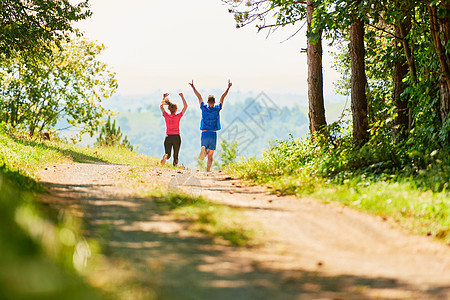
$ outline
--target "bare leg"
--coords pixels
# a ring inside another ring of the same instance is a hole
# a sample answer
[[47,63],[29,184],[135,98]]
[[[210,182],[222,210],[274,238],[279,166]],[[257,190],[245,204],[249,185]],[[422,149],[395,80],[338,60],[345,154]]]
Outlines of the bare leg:
[[214,150],[207,149],[206,151],[208,159],[207,162],[207,172],[210,172],[211,170],[212,165],[213,161],[213,158]]

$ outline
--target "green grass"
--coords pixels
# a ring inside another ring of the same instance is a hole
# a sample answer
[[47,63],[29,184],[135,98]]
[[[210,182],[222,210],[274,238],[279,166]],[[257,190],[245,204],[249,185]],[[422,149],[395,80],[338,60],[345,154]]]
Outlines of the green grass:
[[437,193],[419,190],[407,182],[389,182],[381,181],[371,182],[356,180],[347,182],[342,185],[329,185],[329,187],[324,187],[312,194],[323,201],[333,201],[342,203],[350,207],[384,217],[392,219],[413,232],[432,236],[445,242],[450,244],[450,198],[448,193],[443,192]]
[[22,189],[33,191],[41,192],[42,188],[35,182],[38,178],[38,171],[47,166],[54,164],[78,162],[100,162],[118,164],[127,164],[139,166],[152,166],[158,163],[156,159],[143,155],[128,151],[125,147],[99,147],[87,148],[65,143],[59,140],[51,141],[34,140],[26,137],[17,137],[9,133],[4,128],[0,128],[0,167],[5,176],[12,179]]
[[448,190],[436,191],[418,187],[422,180],[415,177],[385,174],[369,176],[370,173],[356,174],[347,174],[342,181],[314,174],[314,165],[310,166],[307,165],[292,167],[286,157],[277,157],[273,152],[266,154],[265,158],[258,160],[249,160],[229,165],[226,171],[246,179],[268,186],[276,194],[289,194],[299,196],[309,195],[321,201],[328,202],[338,202],[344,205],[394,221],[402,227],[406,228],[415,233],[431,236],[446,243],[450,244],[450,194]]
[[244,247],[256,246],[260,243],[259,239],[261,232],[250,226],[246,223],[238,209],[229,207],[225,205],[214,203],[200,196],[191,195],[179,192],[175,193],[167,193],[153,190],[153,191],[141,193],[141,195],[155,199],[159,207],[165,211],[169,210],[173,212],[172,216],[178,220],[186,220],[190,222],[189,230],[206,234],[217,243],[223,243],[235,246]]

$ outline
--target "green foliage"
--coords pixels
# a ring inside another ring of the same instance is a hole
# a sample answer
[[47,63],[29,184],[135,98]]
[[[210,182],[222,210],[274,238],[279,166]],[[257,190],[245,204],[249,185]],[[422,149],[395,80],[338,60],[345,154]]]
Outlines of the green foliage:
[[[0,170],[0,250],[1,254],[0,259],[0,299],[41,299],[44,293],[46,299],[103,299],[92,287],[88,286],[76,272],[77,267],[81,270],[82,266],[76,264],[76,248],[83,246],[93,250],[93,244],[90,244],[79,235],[78,223],[72,218],[59,214],[59,221],[42,214],[33,200],[34,195],[22,191],[27,190],[42,192],[42,188],[34,180],[23,175],[18,171],[10,171],[5,163]],[[39,187],[38,189],[29,187]]]
[[44,131],[53,130],[56,123],[63,118],[67,120],[70,125],[82,127],[80,135],[86,132],[93,134],[99,126],[102,117],[111,113],[101,106],[101,102],[111,96],[117,88],[117,84],[114,74],[107,69],[107,65],[95,59],[106,47],[84,40],[79,39],[69,42],[61,42],[61,49],[55,45],[52,46],[52,54],[41,56],[33,55],[16,57],[0,61],[0,120],[6,122],[12,129],[27,130],[31,136]]
[[[345,186],[346,182],[361,178],[366,182],[369,178],[377,184],[379,180],[397,184],[407,184],[409,189],[430,190],[436,193],[448,193],[450,177],[450,161],[449,157],[450,141],[450,116],[442,120],[440,112],[439,80],[441,73],[439,63],[430,33],[429,9],[424,2],[395,1],[374,3],[363,1],[358,9],[362,16],[370,16],[365,20],[366,70],[368,81],[367,95],[371,140],[360,149],[354,149],[349,141],[327,151],[321,151],[318,155],[320,161],[313,163],[314,168],[311,172],[320,177]],[[410,17],[413,21],[407,38],[415,68],[415,74],[409,68],[409,74],[402,80],[406,87],[401,97],[408,102],[411,127],[408,131],[406,140],[393,142],[394,121],[397,116],[396,108],[392,98],[393,89],[392,72],[394,64],[398,62],[406,63],[405,55],[398,50],[399,42],[395,28]],[[347,43],[348,37],[344,20],[347,16],[348,1],[325,1],[321,6],[322,14],[328,16],[315,24],[321,29],[325,29],[329,37],[342,44],[336,55],[335,65],[343,76],[338,85],[338,89],[344,94],[348,92],[350,79],[350,67]],[[432,205],[430,209],[447,211],[449,203],[445,201],[440,204]],[[438,12],[443,13],[443,6],[437,4]],[[320,144],[321,149],[325,149],[329,146]],[[435,213],[432,218],[439,219]]]
[[[388,144],[394,128],[393,121],[397,116],[395,104],[392,98],[393,91],[392,72],[394,65],[399,62],[406,64],[405,54],[401,53],[405,48],[399,51],[400,41],[396,30],[404,20],[412,19],[410,30],[405,38],[409,44],[411,55],[415,68],[415,74],[409,68],[409,73],[403,81],[406,88],[401,97],[408,102],[411,126],[405,146],[402,150],[406,152],[418,151],[426,155],[438,149],[446,149],[450,148],[449,138],[448,117],[443,120],[440,114],[439,80],[441,73],[439,62],[430,32],[430,21],[428,4],[420,1],[393,1],[389,2],[361,1],[357,8],[349,1],[322,1],[319,8],[322,17],[317,16],[316,30],[325,30],[326,35],[339,45],[336,55],[335,68],[342,73],[342,78],[338,83],[338,91],[344,94],[348,94],[350,78],[350,69],[348,41],[349,37],[347,27],[351,21],[351,16],[348,12],[354,9],[359,16],[364,17],[365,27],[365,52],[366,73],[368,81],[367,95],[368,103],[368,112],[371,134],[384,135],[388,139],[382,143]],[[439,14],[445,14],[445,8],[440,4],[435,4]]]
[[221,151],[219,154],[220,159],[221,163],[221,167],[225,167],[231,163],[235,162],[237,158],[238,148],[238,143],[237,141],[231,142],[225,141],[227,140],[222,140],[221,144]]
[[78,4],[68,0],[49,1],[35,0],[9,0],[0,2],[0,59],[7,58],[18,52],[20,54],[41,53],[42,49],[52,51],[51,47],[47,46],[53,42],[58,42],[68,38],[70,34],[79,32],[73,26],[74,21],[82,20],[88,18],[91,14],[88,8],[88,1],[76,1]]
[[[445,75],[434,43],[446,43],[445,47],[444,64],[449,64],[448,38],[443,30],[448,14],[448,5],[438,1],[367,1],[327,0],[325,1],[310,1],[315,10],[308,37],[316,37],[320,31],[333,45],[338,45],[335,66],[342,75],[337,85],[338,91],[345,95],[349,94],[351,74],[349,41],[350,37],[349,26],[357,19],[363,21],[365,34],[365,72],[368,81],[366,92],[368,103],[368,114],[371,138],[369,142],[360,149],[353,148],[349,140],[341,139],[342,149],[329,142],[329,137],[324,138],[325,143],[318,145],[322,149],[332,149],[332,152],[321,152],[319,169],[312,171],[330,176],[343,172],[361,172],[393,170],[406,170],[406,173],[418,174],[417,163],[422,171],[429,164],[435,170],[442,170],[434,172],[439,182],[445,182],[448,176],[437,161],[447,161],[450,145],[450,116],[442,116],[440,109],[445,98],[440,95],[440,77]],[[228,1],[239,27],[255,22],[258,28],[276,28],[288,23],[293,24],[304,17],[304,2],[266,0],[264,1]],[[409,73],[403,80],[406,89],[402,90],[401,100],[408,103],[409,117],[409,127],[402,123],[403,128],[408,127],[406,141],[403,136],[393,144],[393,135],[397,133],[395,121],[398,115],[398,109],[405,110],[397,107],[393,100],[394,87],[392,78],[395,65],[400,63],[406,65],[408,61]],[[433,187],[427,183],[427,187],[438,190],[445,188],[445,184],[434,184]],[[433,41],[432,30],[435,26],[438,31],[435,36],[441,40]],[[439,153],[439,160],[430,159],[432,153]],[[432,13],[436,9],[437,20],[432,21]],[[272,25],[269,21],[270,18],[276,19]],[[316,143],[323,139],[316,136]]]
[[133,151],[133,147],[128,140],[126,135],[122,140],[123,133],[122,135],[119,125],[116,129],[116,119],[111,124],[111,119],[109,116],[108,119],[101,129],[99,137],[97,139],[96,146],[106,146],[110,147],[121,146],[128,148],[131,151]]
[[201,160],[198,155],[196,158],[196,168],[199,170],[205,171],[206,169],[206,160]]

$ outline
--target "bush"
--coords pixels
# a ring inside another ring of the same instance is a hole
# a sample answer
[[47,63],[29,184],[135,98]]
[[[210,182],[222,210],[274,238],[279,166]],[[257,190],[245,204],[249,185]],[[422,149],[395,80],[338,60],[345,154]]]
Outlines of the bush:
[[119,125],[116,129],[116,123],[115,119],[111,124],[111,119],[109,115],[107,122],[102,126],[99,137],[98,137],[96,142],[96,146],[121,146],[125,147],[131,151],[133,151],[133,147],[128,140],[126,135],[122,140],[123,133],[122,135],[120,127]]
[[388,179],[394,181],[413,181],[417,188],[429,189],[435,192],[447,190],[450,180],[450,161],[448,153],[445,149],[435,150],[427,155],[415,150],[411,150],[406,143],[394,143],[388,136],[387,132],[381,126],[377,132],[373,132],[369,141],[360,148],[353,144],[350,128],[345,122],[329,124],[321,133],[315,134],[302,140],[294,139],[291,134],[288,140],[282,140],[273,142],[268,150],[263,153],[263,158],[259,160],[250,160],[236,164],[230,168],[245,177],[264,182],[272,181],[279,177],[294,176],[302,177],[306,174],[337,183],[356,177]]

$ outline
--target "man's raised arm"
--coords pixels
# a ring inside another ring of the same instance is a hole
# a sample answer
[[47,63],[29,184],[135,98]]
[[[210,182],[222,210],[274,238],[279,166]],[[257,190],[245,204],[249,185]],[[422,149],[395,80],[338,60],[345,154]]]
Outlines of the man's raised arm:
[[224,100],[227,95],[229,90],[232,85],[231,81],[229,79],[228,84],[228,86],[226,90],[221,97],[220,100],[221,105],[223,106]]
[[202,96],[201,95],[196,89],[194,86],[193,80],[191,84],[190,82],[189,84],[192,88],[199,101],[199,105],[201,105],[203,102]]

